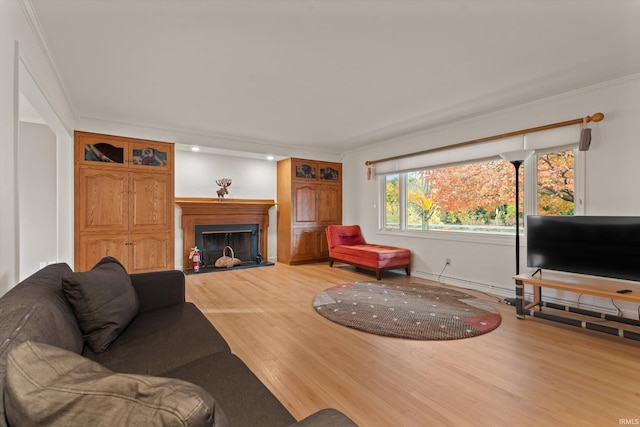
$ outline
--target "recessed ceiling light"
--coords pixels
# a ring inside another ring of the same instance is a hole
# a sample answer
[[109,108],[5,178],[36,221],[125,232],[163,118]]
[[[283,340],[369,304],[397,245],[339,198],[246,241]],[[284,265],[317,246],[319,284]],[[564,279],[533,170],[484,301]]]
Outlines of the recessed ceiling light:
[[196,152],[200,151],[200,147],[194,146],[190,149],[192,149],[192,151]]
[[267,155],[266,159],[270,161],[274,160],[274,156],[272,155]]

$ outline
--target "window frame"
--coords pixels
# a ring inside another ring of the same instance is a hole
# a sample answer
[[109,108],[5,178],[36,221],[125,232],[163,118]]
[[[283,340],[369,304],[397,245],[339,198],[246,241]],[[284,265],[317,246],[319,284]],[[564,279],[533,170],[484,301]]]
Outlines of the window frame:
[[[462,241],[467,242],[512,244],[513,233],[482,232],[472,231],[424,230],[407,230],[407,178],[408,174],[416,171],[406,171],[378,175],[378,197],[380,209],[378,209],[378,234],[452,241]],[[537,179],[537,159],[540,154],[574,149],[574,193],[575,197],[574,216],[584,215],[586,204],[585,196],[586,178],[586,156],[584,151],[579,151],[577,144],[568,144],[538,150],[524,162],[524,233],[519,236],[526,238],[526,217],[530,215],[537,215],[537,196],[538,192]],[[399,174],[399,229],[385,229],[386,203],[386,176]],[[475,159],[467,163],[481,162],[499,159],[498,157]],[[434,168],[451,166],[451,164],[434,165]]]

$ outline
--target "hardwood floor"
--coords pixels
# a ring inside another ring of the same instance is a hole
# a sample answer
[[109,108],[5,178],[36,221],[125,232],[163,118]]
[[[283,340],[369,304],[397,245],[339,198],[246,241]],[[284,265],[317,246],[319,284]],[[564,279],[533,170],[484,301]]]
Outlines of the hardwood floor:
[[[475,295],[494,302],[503,317],[499,329],[478,337],[451,341],[415,341],[372,335],[338,325],[317,314],[311,304],[316,293],[332,285],[354,281],[376,281],[372,274],[348,266],[329,268],[326,263],[294,266],[277,263],[269,267],[187,276],[187,298],[199,307],[228,341],[232,349],[299,420],[324,407],[334,407],[344,412],[361,426],[612,426],[637,423],[640,418],[640,342],[584,330],[538,319],[516,320],[514,308],[498,302],[498,298],[471,291]],[[382,281],[434,283],[413,277],[385,274]]]

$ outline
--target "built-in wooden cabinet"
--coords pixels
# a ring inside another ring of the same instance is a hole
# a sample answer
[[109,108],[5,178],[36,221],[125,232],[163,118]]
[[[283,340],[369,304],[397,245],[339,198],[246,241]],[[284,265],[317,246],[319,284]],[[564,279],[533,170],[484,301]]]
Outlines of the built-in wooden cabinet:
[[90,270],[103,256],[112,256],[120,260],[130,273],[174,269],[174,145],[168,143],[75,131],[75,271]]
[[289,264],[321,261],[328,259],[328,249],[325,231],[327,225],[342,223],[342,165],[339,163],[290,158],[278,162],[277,169],[278,241],[278,261]]

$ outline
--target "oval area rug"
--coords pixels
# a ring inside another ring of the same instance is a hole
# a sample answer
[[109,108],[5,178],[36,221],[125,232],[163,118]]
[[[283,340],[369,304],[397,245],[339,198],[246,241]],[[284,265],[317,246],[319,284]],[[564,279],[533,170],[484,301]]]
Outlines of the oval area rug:
[[407,338],[419,340],[451,340],[478,336],[493,330],[501,324],[501,317],[497,309],[487,302],[463,292],[441,287],[415,283],[401,284],[394,284],[363,282],[353,282],[335,286],[318,293],[313,300],[313,305],[319,314],[336,323],[366,332],[385,336]]

